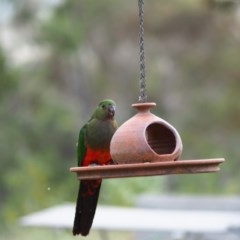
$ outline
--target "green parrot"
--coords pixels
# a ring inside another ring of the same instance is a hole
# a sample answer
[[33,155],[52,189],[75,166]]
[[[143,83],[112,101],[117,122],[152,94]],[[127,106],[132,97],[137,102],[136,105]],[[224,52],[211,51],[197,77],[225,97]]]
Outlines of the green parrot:
[[[112,162],[110,151],[110,142],[113,135],[117,128],[117,123],[114,118],[116,106],[115,101],[108,99],[101,102],[100,102],[90,119],[80,130],[77,148],[78,166],[100,165],[111,164]],[[92,225],[93,220],[95,213],[100,189],[101,185],[102,179],[95,179],[91,180],[82,180],[80,183],[77,200],[76,207],[74,223],[73,228],[73,235],[81,234],[82,236],[86,236],[89,232]]]

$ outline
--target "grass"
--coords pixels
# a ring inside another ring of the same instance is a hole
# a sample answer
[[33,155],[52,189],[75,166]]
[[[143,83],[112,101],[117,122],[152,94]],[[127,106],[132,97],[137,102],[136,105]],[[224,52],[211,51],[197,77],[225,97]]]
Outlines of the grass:
[[113,240],[111,239],[118,240],[132,240],[133,238],[131,233],[127,232],[121,232],[111,231],[107,232],[92,230],[88,237],[83,237],[77,236],[75,237],[73,236],[70,229],[66,230],[58,229],[49,229],[39,228],[19,227],[15,227],[11,228],[9,226],[7,231],[6,229],[3,233],[0,233],[0,239],[3,240],[37,240],[71,240],[83,239],[88,240]]

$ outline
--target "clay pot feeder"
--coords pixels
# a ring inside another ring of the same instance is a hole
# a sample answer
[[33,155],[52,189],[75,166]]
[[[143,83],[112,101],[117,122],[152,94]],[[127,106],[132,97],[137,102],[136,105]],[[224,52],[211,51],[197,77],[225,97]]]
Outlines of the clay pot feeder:
[[224,160],[223,158],[191,160],[179,160],[182,152],[182,141],[176,129],[167,122],[151,113],[150,109],[157,105],[154,103],[139,103],[131,105],[138,110],[137,114],[125,122],[116,132],[113,137],[110,145],[111,155],[115,165],[76,167],[71,168],[70,171],[76,173],[79,180],[87,179],[106,178],[122,178],[127,177],[150,176],[160,175],[179,174],[204,173],[209,172],[215,172],[220,170],[219,166]]
[[127,121],[117,130],[112,139],[110,147],[113,161],[119,164],[137,163],[152,162],[173,161],[179,159],[182,152],[182,144],[181,139],[176,129],[167,122],[151,113],[149,110],[157,105],[154,103],[137,103],[131,105],[138,110],[138,113]]

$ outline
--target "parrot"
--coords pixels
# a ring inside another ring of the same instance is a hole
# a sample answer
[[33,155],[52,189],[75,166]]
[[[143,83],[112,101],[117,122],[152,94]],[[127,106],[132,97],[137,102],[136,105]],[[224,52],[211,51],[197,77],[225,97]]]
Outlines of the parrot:
[[[90,166],[99,165],[114,164],[110,154],[110,142],[113,135],[117,129],[118,125],[115,119],[115,114],[116,104],[113,100],[109,99],[105,99],[99,103],[97,107],[91,117],[85,125],[80,129],[77,146],[77,152],[78,166]],[[102,179],[93,179],[89,180],[82,180],[80,181],[76,205],[74,222],[72,232],[74,236],[80,234],[83,236],[87,236],[91,228],[95,213],[97,205]]]

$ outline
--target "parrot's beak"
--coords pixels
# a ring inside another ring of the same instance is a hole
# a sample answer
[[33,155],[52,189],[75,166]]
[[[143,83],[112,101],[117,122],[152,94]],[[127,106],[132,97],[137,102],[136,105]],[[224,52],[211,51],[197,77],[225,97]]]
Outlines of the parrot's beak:
[[109,116],[113,117],[115,114],[116,107],[111,105],[108,107],[108,110]]

